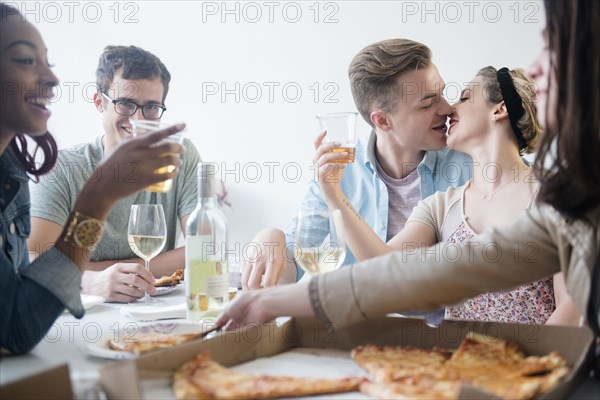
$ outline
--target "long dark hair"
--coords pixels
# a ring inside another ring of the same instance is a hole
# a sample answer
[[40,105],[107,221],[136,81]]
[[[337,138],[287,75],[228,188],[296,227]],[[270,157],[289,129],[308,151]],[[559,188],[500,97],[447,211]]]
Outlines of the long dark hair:
[[539,195],[540,200],[551,205],[565,216],[580,219],[589,211],[600,205],[600,164],[598,160],[600,153],[600,95],[598,88],[600,81],[600,11],[600,1],[577,0],[567,1],[545,0],[547,29],[551,59],[551,69],[556,79],[556,99],[556,109],[549,109],[547,114],[556,115],[557,127],[547,127],[535,162],[541,166],[550,159],[549,168],[539,172],[538,178],[542,184]]
[[[30,138],[38,145],[31,155],[28,151],[27,140],[24,134],[17,134],[10,143],[10,148],[17,158],[27,173],[33,176],[36,181],[40,176],[48,172],[52,169],[56,162],[58,154],[56,141],[51,134],[48,132],[41,136],[34,136]],[[22,17],[18,10],[4,3],[0,3],[0,23],[6,23],[8,16],[15,16]],[[35,155],[40,148],[44,156],[44,159],[39,167],[36,166]]]
[[[27,173],[33,176],[35,181],[38,181],[38,177],[47,173],[53,168],[57,160],[58,155],[57,144],[55,140],[51,134],[48,132],[41,136],[34,136],[30,138],[37,144],[37,146],[31,155],[28,151],[27,138],[22,134],[17,134],[10,144],[11,149],[18,160]],[[45,157],[38,168],[35,159],[35,154],[40,148]]]

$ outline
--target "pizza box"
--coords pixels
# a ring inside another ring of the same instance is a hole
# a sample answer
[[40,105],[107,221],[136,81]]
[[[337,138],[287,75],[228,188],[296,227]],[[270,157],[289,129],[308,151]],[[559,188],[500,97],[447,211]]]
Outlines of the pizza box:
[[[247,372],[252,371],[277,375],[287,375],[294,370],[293,360],[298,358],[281,359],[292,352],[337,352],[333,358],[316,358],[310,366],[299,364],[295,369],[299,372],[294,376],[323,377],[340,377],[328,375],[331,369],[343,371],[351,369],[350,364],[359,369],[350,359],[349,351],[356,346],[365,344],[410,346],[424,348],[438,347],[456,349],[468,332],[472,331],[495,337],[502,337],[516,340],[526,355],[541,355],[557,350],[572,368],[569,374],[552,390],[537,399],[565,398],[579,385],[586,376],[591,357],[593,335],[588,328],[445,320],[436,328],[427,325],[424,320],[388,316],[367,321],[333,333],[315,319],[302,319],[280,318],[270,323],[259,325],[251,325],[236,331],[220,333],[212,338],[193,341],[173,348],[153,352],[132,360],[128,360],[107,365],[100,372],[100,380],[108,399],[157,398],[172,397],[171,378],[176,369],[202,351],[209,351],[213,359],[223,365]],[[461,399],[495,399],[491,395],[470,387],[463,387]],[[358,393],[352,393],[350,398],[367,398]],[[262,365],[254,364],[262,360]],[[244,365],[252,365],[244,370]],[[342,395],[331,395],[338,398]],[[339,359],[339,369],[336,363]]]
[[0,385],[0,399],[72,399],[73,397],[68,365],[63,364],[38,373],[33,374],[6,384]]

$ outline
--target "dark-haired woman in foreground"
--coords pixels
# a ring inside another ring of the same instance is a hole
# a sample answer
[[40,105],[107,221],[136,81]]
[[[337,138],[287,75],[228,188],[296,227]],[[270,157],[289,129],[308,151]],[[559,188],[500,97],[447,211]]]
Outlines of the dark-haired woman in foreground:
[[[103,163],[93,175],[96,179],[89,182],[82,191],[61,236],[50,250],[42,254],[33,262],[29,263],[26,240],[30,232],[29,194],[28,185],[29,176],[36,178],[52,169],[57,157],[57,146],[53,138],[47,131],[47,122],[50,116],[49,103],[58,80],[51,70],[47,59],[46,48],[39,32],[12,7],[0,3],[0,80],[1,86],[0,121],[0,347],[16,353],[25,353],[38,343],[65,308],[80,319],[84,313],[80,298],[81,266],[101,237],[104,221],[112,205],[119,199],[139,191],[152,184],[174,177],[177,172],[155,175],[154,170],[167,165],[179,165],[179,154],[184,150],[180,145],[172,144],[149,147],[159,140],[183,128],[174,128],[125,142]],[[39,168],[28,149],[26,136],[30,137],[42,151],[44,158]],[[136,167],[135,179],[131,179],[131,165]],[[173,155],[160,157],[168,153]]]
[[538,206],[525,213],[513,225],[495,229],[460,247],[460,257],[445,261],[442,244],[423,251],[391,253],[347,268],[316,276],[309,281],[251,292],[239,296],[227,307],[217,324],[234,326],[266,321],[280,315],[314,316],[339,328],[392,312],[410,309],[429,309],[458,303],[481,293],[509,289],[563,271],[568,291],[580,312],[594,329],[598,330],[598,303],[600,232],[600,128],[600,47],[600,2],[583,0],[563,1],[545,0],[548,50],[542,52],[530,70],[538,85],[538,105],[545,116],[545,134],[535,163],[547,168],[537,175],[541,184]]

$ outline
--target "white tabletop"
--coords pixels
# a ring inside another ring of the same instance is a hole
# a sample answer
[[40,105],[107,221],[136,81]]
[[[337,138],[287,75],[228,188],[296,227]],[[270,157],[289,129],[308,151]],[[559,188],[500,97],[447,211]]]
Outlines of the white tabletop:
[[[86,373],[93,374],[106,364],[115,361],[86,355],[88,345],[98,343],[102,337],[122,330],[133,324],[143,324],[120,314],[121,307],[135,307],[139,304],[102,303],[94,306],[86,311],[85,316],[81,319],[77,319],[67,312],[60,316],[43,340],[28,355],[18,356],[3,356],[0,362],[0,380],[3,384],[48,369],[49,367],[67,363],[71,372]],[[184,294],[184,285],[179,285],[173,292],[155,298],[161,301],[158,306],[168,306],[183,303],[185,299]]]
[[[33,350],[30,354],[22,356],[3,356],[0,361],[0,381],[3,385],[14,380],[40,372],[53,366],[68,363],[72,377],[76,374],[86,376],[96,376],[100,368],[115,361],[86,355],[86,349],[91,344],[97,343],[101,338],[135,324],[143,324],[120,314],[120,308],[136,306],[113,303],[101,303],[86,311],[85,317],[79,320],[66,313],[60,316],[44,339]],[[600,381],[588,379],[574,392],[570,399],[597,399],[600,392]],[[185,301],[183,284],[179,286],[174,292],[156,298],[162,301],[161,306],[169,306],[181,303]]]

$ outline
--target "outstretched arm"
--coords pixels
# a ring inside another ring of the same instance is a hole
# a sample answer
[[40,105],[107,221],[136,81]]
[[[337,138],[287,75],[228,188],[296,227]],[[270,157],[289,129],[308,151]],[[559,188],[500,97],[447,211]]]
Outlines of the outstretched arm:
[[[412,309],[432,309],[449,304],[454,304],[484,292],[506,290],[537,280],[560,271],[558,243],[561,239],[553,229],[554,221],[549,216],[552,211],[540,212],[536,210],[525,214],[515,223],[507,227],[497,228],[461,245],[453,246],[449,253],[442,243],[432,247],[392,253],[341,269],[313,277],[308,285],[304,282],[287,287],[278,288],[278,292],[268,289],[255,292],[251,298],[243,294],[227,307],[218,324],[244,324],[267,321],[281,315],[298,316],[315,315],[322,320],[340,328],[388,313]],[[279,301],[270,309],[264,306],[275,293],[279,296]]]

